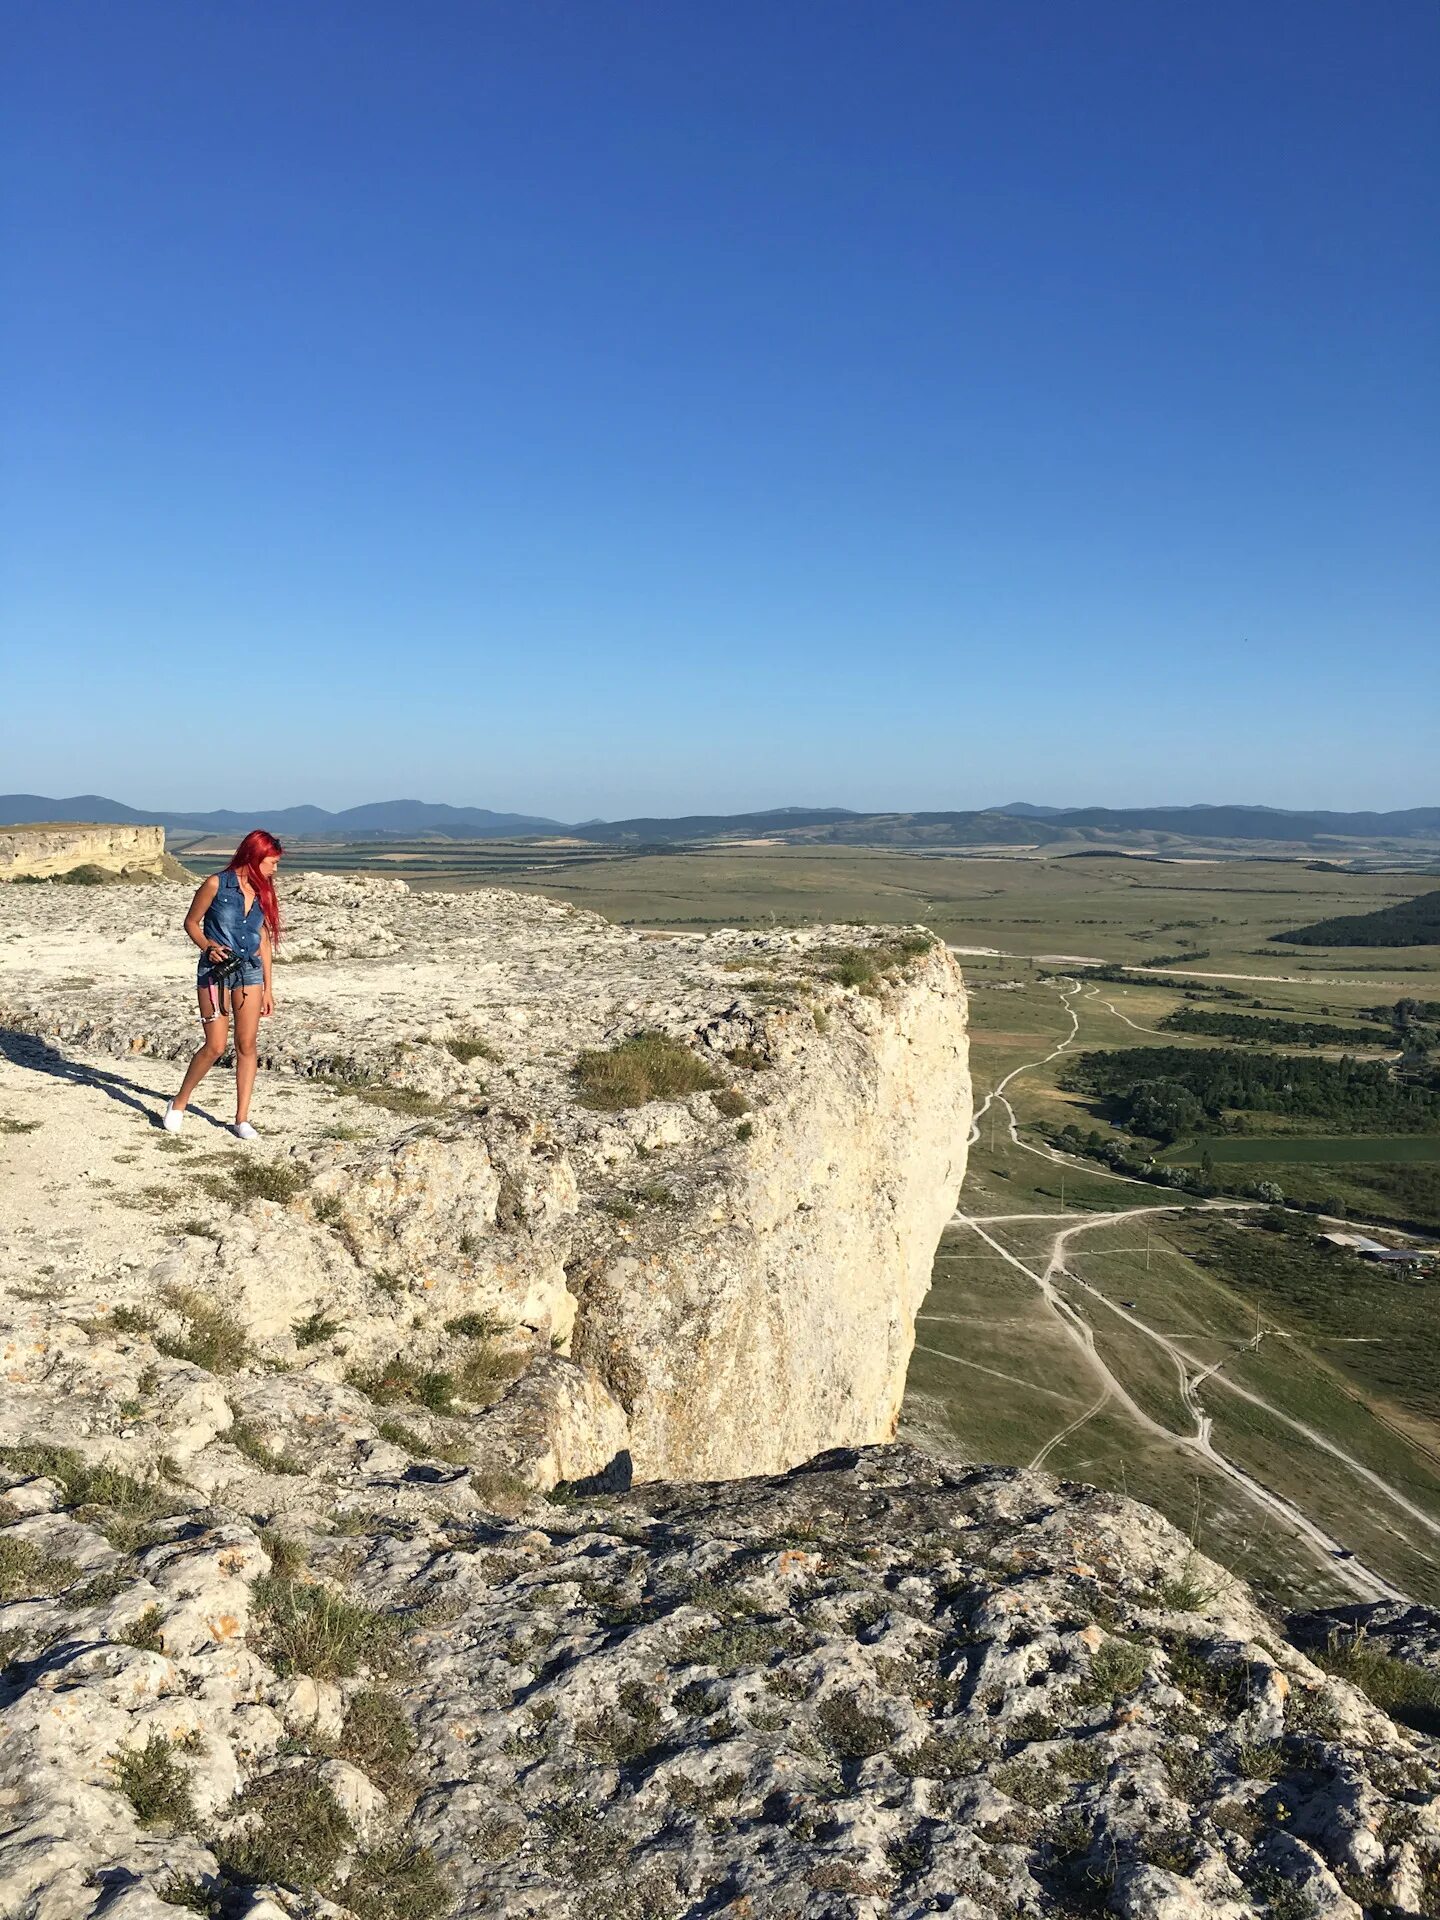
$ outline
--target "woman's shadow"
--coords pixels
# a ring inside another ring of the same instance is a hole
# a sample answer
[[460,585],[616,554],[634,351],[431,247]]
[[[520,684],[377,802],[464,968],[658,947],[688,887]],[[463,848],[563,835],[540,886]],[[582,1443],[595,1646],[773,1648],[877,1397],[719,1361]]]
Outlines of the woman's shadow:
[[[43,1073],[59,1080],[94,1089],[142,1114],[153,1127],[160,1129],[161,1115],[152,1104],[160,1098],[150,1089],[117,1073],[70,1059],[47,1041],[16,1029],[0,1026],[0,1056],[23,1069]],[[187,1110],[214,1126],[223,1127],[224,1123],[197,1105]]]

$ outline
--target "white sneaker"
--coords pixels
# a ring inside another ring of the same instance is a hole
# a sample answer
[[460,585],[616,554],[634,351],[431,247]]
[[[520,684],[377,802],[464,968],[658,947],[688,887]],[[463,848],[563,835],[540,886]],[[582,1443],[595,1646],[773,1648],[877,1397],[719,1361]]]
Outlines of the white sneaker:
[[237,1138],[248,1141],[259,1138],[257,1131],[248,1121],[234,1123],[232,1130]]
[[177,1110],[172,1103],[168,1103],[161,1120],[161,1125],[164,1130],[170,1133],[177,1133],[181,1130],[184,1119],[184,1110]]

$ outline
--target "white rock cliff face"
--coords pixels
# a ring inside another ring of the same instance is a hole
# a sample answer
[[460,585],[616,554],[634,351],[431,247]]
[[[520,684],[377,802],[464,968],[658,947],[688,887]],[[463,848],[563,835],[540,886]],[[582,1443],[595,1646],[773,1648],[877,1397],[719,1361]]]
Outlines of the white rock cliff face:
[[0,829],[0,881],[53,877],[86,865],[113,874],[160,874],[165,850],[164,829],[158,826],[113,824],[71,824],[65,823]]
[[[261,1036],[267,1063],[418,1114],[361,1148],[314,1145],[283,1162],[291,1198],[255,1201],[204,1239],[186,1234],[149,1271],[150,1293],[221,1295],[259,1355],[340,1375],[406,1354],[437,1370],[456,1343],[446,1322],[490,1323],[517,1378],[544,1354],[566,1441],[535,1456],[583,1463],[583,1475],[716,1477],[785,1469],[827,1445],[892,1439],[932,1253],[960,1189],[971,1112],[963,985],[951,955],[925,936],[849,929],[662,939],[634,934],[554,902],[502,892],[414,896],[400,883],[309,876],[285,890],[293,921],[276,974],[280,1014]],[[137,895],[87,891],[83,916],[62,892],[29,888],[4,900],[14,938],[0,944],[0,1016],[13,1034],[176,1059],[193,1047],[197,1025],[185,1002],[184,890],[163,886]],[[679,1046],[694,1089],[611,1110],[588,1103],[575,1065],[647,1031]],[[335,1336],[300,1349],[292,1328],[312,1314],[336,1323]],[[588,1450],[574,1422],[585,1406],[595,1422]],[[585,1384],[559,1391],[567,1367]]]

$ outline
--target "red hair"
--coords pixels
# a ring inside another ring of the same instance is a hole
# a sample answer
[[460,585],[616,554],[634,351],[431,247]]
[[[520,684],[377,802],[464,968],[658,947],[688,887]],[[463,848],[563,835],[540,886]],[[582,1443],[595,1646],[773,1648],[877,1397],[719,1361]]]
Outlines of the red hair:
[[269,857],[280,857],[284,851],[282,843],[266,830],[256,828],[244,837],[228,865],[228,870],[243,873],[261,904],[264,921],[273,946],[278,946],[281,934],[281,922],[277,897],[272,880],[261,873],[260,862]]

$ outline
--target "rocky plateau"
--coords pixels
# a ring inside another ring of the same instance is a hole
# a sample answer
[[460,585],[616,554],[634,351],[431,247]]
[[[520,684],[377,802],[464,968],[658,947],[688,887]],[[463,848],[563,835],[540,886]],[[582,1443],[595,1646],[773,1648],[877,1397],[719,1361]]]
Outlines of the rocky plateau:
[[27,1920],[160,1920],[181,1910],[260,1920],[438,1920],[453,1914],[596,1920],[957,1915],[1394,1916],[1440,1911],[1440,1779],[1430,1725],[1396,1675],[1431,1673],[1436,1623],[1412,1609],[1374,1622],[1394,1718],[1354,1683],[1372,1670],[1337,1656],[1367,1621],[1280,1622],[1148,1508],[1022,1469],[945,1465],[891,1441],[931,1255],[960,1188],[970,1115],[963,988],[952,956],[920,930],[833,928],[655,938],[519,893],[414,894],[397,881],[293,876],[273,1019],[264,1023],[256,1147],[222,1131],[226,1069],[207,1080],[179,1137],[155,1123],[198,1036],[180,886],[0,888],[0,1915]]

